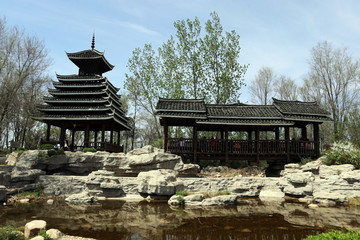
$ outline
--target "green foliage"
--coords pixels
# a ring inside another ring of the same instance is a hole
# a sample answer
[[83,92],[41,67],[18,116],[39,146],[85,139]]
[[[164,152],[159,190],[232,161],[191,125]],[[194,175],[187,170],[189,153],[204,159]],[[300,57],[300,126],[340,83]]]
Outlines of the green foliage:
[[360,239],[360,231],[356,232],[351,230],[347,232],[335,231],[333,231],[325,233],[323,233],[313,236],[309,236],[302,240],[356,240]]
[[40,186],[36,187],[33,191],[27,191],[21,192],[15,195],[17,197],[29,197],[38,198],[42,198],[42,188]]
[[177,200],[179,203],[179,205],[184,205],[185,203],[184,196],[180,195],[177,196]]
[[360,168],[360,149],[359,149],[352,144],[352,143],[346,141],[344,142],[335,142],[330,150],[327,150],[325,153],[326,157],[324,161],[325,164],[330,165],[351,164],[355,166],[356,168]]
[[52,150],[48,150],[47,153],[49,157],[56,155],[62,155],[64,154],[64,150],[62,149],[57,149],[59,150],[50,149]]
[[302,157],[301,160],[300,164],[303,165],[307,164],[308,163],[313,161],[313,159],[309,157]]
[[96,152],[98,151],[94,148],[84,148],[83,151],[84,153],[89,152]]
[[162,138],[160,138],[156,140],[151,144],[154,148],[155,147],[161,149],[163,148],[163,142]]
[[19,149],[18,147],[16,151],[15,149],[15,152],[20,153],[24,152],[25,150],[25,148],[21,147],[19,147]]
[[181,196],[179,195],[183,196],[187,196],[189,194],[187,190],[181,190],[183,191],[178,191],[177,190],[176,195]]
[[51,144],[42,144],[39,148],[39,150],[52,150],[54,146]]
[[44,239],[45,240],[51,240],[50,236],[46,234],[46,230],[40,230],[38,234],[38,235],[43,237]]
[[0,239],[3,240],[23,240],[25,239],[20,231],[19,231],[15,228],[10,226],[6,226],[2,228],[0,228]]

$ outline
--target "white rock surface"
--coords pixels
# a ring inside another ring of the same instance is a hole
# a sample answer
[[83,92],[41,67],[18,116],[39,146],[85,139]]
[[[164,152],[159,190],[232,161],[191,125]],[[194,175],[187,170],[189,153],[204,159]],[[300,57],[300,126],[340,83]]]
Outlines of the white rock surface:
[[24,237],[27,238],[28,238],[32,235],[35,235],[41,230],[47,229],[46,228],[47,223],[45,221],[41,220],[34,220],[30,222],[28,222],[25,226],[24,233]]

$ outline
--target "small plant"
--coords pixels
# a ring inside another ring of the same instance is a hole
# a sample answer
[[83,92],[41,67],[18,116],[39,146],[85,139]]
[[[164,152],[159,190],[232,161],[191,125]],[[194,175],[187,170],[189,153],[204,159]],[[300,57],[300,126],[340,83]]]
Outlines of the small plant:
[[51,240],[50,236],[46,234],[46,230],[40,230],[38,234],[38,236],[42,236],[44,239],[45,240]]
[[84,148],[83,151],[84,153],[89,152],[96,152],[98,151],[94,148]]
[[181,196],[185,196],[189,195],[188,191],[186,190],[181,190],[183,191],[178,191],[177,190],[176,195]]
[[6,226],[2,228],[0,228],[0,239],[9,240],[23,240],[25,239],[22,234],[23,233],[19,231],[15,228],[11,226]]
[[163,142],[162,138],[155,140],[151,145],[154,147],[159,148],[159,149],[163,148]]
[[25,148],[21,147],[20,147],[18,148],[16,148],[18,149],[14,151],[17,153],[21,153],[25,151]]
[[33,191],[27,191],[21,192],[15,195],[17,197],[26,197],[41,198],[42,196],[42,188],[40,186],[36,187]]
[[326,232],[328,233],[323,233],[313,236],[307,236],[309,237],[302,239],[305,240],[355,240],[360,239],[360,231],[356,232],[351,230],[347,232],[343,232],[335,230],[336,231]]
[[39,158],[45,158],[49,157],[47,153],[39,152],[38,155]]
[[177,196],[177,200],[179,203],[179,205],[184,205],[185,203],[184,196],[180,195]]
[[313,159],[309,157],[304,157],[300,159],[302,160],[301,161],[300,164],[303,165],[307,164],[308,163],[313,161]]
[[51,144],[42,144],[39,148],[39,150],[50,150],[54,148],[55,147]]

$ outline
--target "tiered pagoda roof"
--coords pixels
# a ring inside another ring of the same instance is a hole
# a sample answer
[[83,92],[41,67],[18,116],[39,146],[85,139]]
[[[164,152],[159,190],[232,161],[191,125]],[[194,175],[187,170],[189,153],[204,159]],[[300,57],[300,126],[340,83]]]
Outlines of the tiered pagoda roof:
[[96,51],[92,45],[92,49],[75,53],[66,53],[70,60],[79,67],[79,74],[65,75],[56,75],[58,81],[53,82],[54,88],[47,91],[51,95],[44,98],[44,104],[37,106],[39,113],[33,116],[34,119],[57,126],[64,126],[64,121],[68,123],[67,125],[81,126],[86,129],[86,124],[106,124],[107,128],[114,130],[130,130],[129,121],[122,109],[120,97],[117,93],[119,88],[114,87],[108,79],[101,74],[114,68],[105,58],[103,53]]
[[205,104],[204,99],[164,99],[160,98],[157,104],[157,110],[156,114],[161,118],[161,120],[165,118],[173,124],[176,123],[176,119],[187,119],[199,125],[229,125],[278,126],[291,126],[301,122],[319,122],[330,121],[330,114],[318,106],[316,102],[285,101],[274,99],[274,103],[271,105],[250,105],[238,103],[234,104]]

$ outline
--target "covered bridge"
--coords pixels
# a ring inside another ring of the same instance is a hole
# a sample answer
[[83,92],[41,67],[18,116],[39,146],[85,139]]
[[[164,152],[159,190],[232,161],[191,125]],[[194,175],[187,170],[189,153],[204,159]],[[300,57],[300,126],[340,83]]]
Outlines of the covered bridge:
[[[319,125],[326,121],[331,121],[330,114],[326,111],[320,108],[316,102],[286,101],[273,99],[273,105],[250,105],[238,103],[234,104],[207,104],[201,99],[161,99],[157,102],[156,113],[160,118],[160,123],[163,127],[163,142],[165,151],[180,155],[184,158],[196,161],[201,159],[218,160],[249,160],[257,161],[262,160],[286,162],[296,161],[301,157],[317,158],[320,154]],[[169,126],[191,127],[192,138],[169,137]],[[199,132],[218,132],[216,139],[201,137]],[[299,132],[297,139],[290,138],[290,128]],[[233,136],[240,131],[243,137],[239,139],[229,138],[229,132]]]

